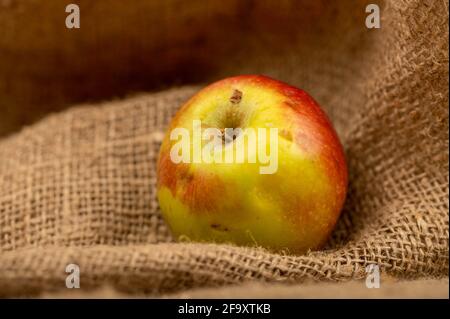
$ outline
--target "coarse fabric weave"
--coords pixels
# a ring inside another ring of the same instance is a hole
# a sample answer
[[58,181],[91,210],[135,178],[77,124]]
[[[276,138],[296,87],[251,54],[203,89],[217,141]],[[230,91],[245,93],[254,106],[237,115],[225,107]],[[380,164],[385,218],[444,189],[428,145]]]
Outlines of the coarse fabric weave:
[[[159,33],[137,28],[129,21],[103,19],[104,27],[91,30],[94,36],[78,43],[81,52],[95,54],[97,45],[114,47],[114,35],[127,28],[129,36],[154,39],[155,46],[150,50],[151,41],[144,39],[122,49],[115,61],[111,50],[98,51],[97,61],[75,67],[93,74],[86,83],[92,86],[104,76],[118,75],[107,71],[135,51],[151,52],[142,69],[155,65],[155,77],[172,61],[190,63],[183,56],[199,55],[202,59],[182,70],[193,75],[192,85],[179,86],[153,93],[145,93],[107,102],[83,104],[51,115],[0,140],[0,296],[31,296],[65,289],[66,265],[79,264],[82,289],[97,288],[106,284],[123,293],[159,295],[183,292],[187,290],[253,282],[300,283],[311,280],[337,282],[364,278],[366,265],[377,263],[382,273],[400,279],[448,277],[449,264],[448,87],[448,1],[411,1],[381,2],[381,29],[365,28],[365,1],[280,1],[272,2],[232,1],[225,7],[222,1],[210,1],[204,10],[200,1],[193,1],[189,10],[181,1],[149,1],[151,9],[142,2],[130,3],[124,13],[142,27],[147,8],[161,21]],[[161,216],[156,197],[156,160],[164,131],[177,109],[200,88],[196,77],[205,83],[227,76],[246,73],[262,73],[305,89],[321,104],[332,120],[344,146],[349,168],[349,190],[343,214],[325,249],[298,256],[272,253],[263,249],[228,245],[175,242]],[[36,50],[33,68],[17,67],[17,73],[11,68],[20,54],[13,54],[12,50],[30,53],[18,44],[22,39],[13,35],[21,32],[12,18],[36,8],[36,1],[12,0],[0,5],[0,29],[10,30],[0,43],[0,67],[0,98],[13,104],[22,100],[13,109],[29,112],[31,105],[42,105],[57,94],[37,75],[52,63],[60,63],[63,69],[74,55],[72,44],[56,31],[34,46]],[[66,103],[83,98],[87,93],[82,90],[84,79],[80,74],[76,81],[57,73],[56,69],[45,78],[68,91],[56,100]],[[87,28],[94,18],[102,18],[100,7],[110,5],[108,13],[119,15],[123,1],[80,2],[88,12],[80,30]],[[45,99],[19,100],[21,93],[40,92]],[[112,87],[123,85],[127,73],[123,70],[121,80],[105,79]],[[51,34],[52,24],[63,22],[56,18],[43,23],[42,28]],[[57,2],[50,1],[40,8],[51,13]],[[98,99],[109,93],[102,85]],[[171,35],[182,30],[191,36]],[[42,52],[54,59],[45,63]],[[49,45],[48,51],[40,50],[41,45]],[[13,113],[6,118],[20,120]],[[132,83],[140,80],[130,76]],[[169,28],[171,20],[177,25]]]

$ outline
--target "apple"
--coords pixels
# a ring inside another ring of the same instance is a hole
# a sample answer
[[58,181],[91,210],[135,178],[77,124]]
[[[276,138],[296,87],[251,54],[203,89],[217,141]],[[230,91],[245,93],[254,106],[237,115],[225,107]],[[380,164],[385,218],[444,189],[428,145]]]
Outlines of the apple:
[[326,115],[315,100],[302,90],[271,78],[259,75],[244,75],[222,79],[201,90],[181,107],[170,124],[161,146],[157,166],[157,195],[162,214],[176,238],[185,237],[192,241],[226,243],[251,246],[261,246],[273,251],[299,254],[320,248],[326,242],[338,219],[343,206],[347,190],[347,168],[343,150],[338,137]]

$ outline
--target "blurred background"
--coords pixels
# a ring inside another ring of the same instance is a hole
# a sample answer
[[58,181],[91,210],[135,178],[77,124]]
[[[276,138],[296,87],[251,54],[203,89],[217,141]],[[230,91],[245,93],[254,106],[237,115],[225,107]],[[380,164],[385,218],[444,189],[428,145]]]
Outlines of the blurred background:
[[[145,91],[153,91],[185,84],[206,83],[230,75],[253,73],[265,74],[301,87],[312,94],[334,119],[338,131],[342,125],[336,107],[343,108],[361,98],[358,83],[366,71],[360,66],[364,59],[369,59],[371,39],[376,33],[365,27],[365,7],[370,1],[340,0],[341,5],[330,6],[328,1],[278,0],[274,1],[230,0],[191,1],[173,0],[135,0],[131,1],[109,0],[83,0],[73,1],[51,0],[0,0],[0,136],[8,135],[34,122],[48,113],[61,110],[75,103],[89,103],[114,99]],[[66,29],[66,6],[71,3],[80,5],[81,29]]]

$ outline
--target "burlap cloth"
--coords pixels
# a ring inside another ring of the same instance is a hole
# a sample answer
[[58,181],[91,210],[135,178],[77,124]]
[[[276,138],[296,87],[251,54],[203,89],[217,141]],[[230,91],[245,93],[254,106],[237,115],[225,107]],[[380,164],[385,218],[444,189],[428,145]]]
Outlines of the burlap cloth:
[[[79,1],[82,13],[81,29],[68,31],[64,26],[64,1],[41,1],[1,0],[0,5],[0,127],[3,134],[74,102],[121,97],[130,92],[191,83],[196,85],[178,87],[106,102],[81,105],[47,117],[0,140],[0,296],[31,296],[65,289],[66,265],[72,263],[80,265],[82,291],[108,285],[117,291],[131,295],[190,294],[187,290],[253,283],[300,284],[309,280],[338,282],[364,278],[366,264],[377,263],[383,273],[400,280],[448,276],[449,255],[448,208],[448,1],[403,1],[381,2],[381,29],[368,29],[364,26],[366,1],[209,1],[134,1]],[[300,256],[274,254],[259,248],[243,248],[230,245],[175,243],[161,217],[155,195],[155,162],[162,135],[169,120],[182,103],[198,89],[197,83],[243,73],[262,73],[303,88],[316,98],[330,116],[342,140],[347,156],[350,175],[349,193],[343,214],[326,248]]]
[[[262,298],[276,299],[283,298],[291,299],[296,298],[309,299],[324,298],[328,299],[341,298],[443,298],[449,298],[449,284],[448,277],[444,279],[433,279],[397,280],[393,278],[382,276],[380,287],[376,289],[367,289],[364,281],[336,282],[304,282],[300,284],[267,283],[255,282],[211,288],[197,288],[175,293],[165,294],[156,296],[163,299],[172,298],[194,299],[199,298],[211,299],[216,298],[231,298],[235,299]],[[69,289],[42,294],[41,298],[70,298],[74,299],[83,298],[146,298],[146,295],[132,295],[118,291],[110,286],[103,286],[93,290]]]

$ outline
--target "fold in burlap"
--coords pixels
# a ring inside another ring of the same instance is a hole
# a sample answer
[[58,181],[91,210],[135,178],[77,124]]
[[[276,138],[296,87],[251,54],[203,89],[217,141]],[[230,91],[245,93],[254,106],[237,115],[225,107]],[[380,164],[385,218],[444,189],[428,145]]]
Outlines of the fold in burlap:
[[[73,262],[80,266],[82,288],[93,288],[107,284],[123,292],[158,294],[251,281],[297,283],[307,280],[338,281],[364,278],[366,264],[377,263],[383,272],[399,278],[440,277],[448,275],[448,1],[397,1],[382,5],[382,28],[378,30],[365,29],[363,2],[339,2],[332,5],[322,1],[317,5],[278,0],[276,10],[267,3],[240,7],[236,20],[248,16],[249,22],[243,26],[242,42],[230,35],[230,41],[235,41],[233,52],[214,72],[214,77],[240,73],[263,73],[306,89],[322,105],[333,121],[345,148],[350,172],[349,192],[343,214],[325,250],[298,256],[274,254],[259,248],[247,248],[216,244],[174,243],[161,216],[155,194],[155,165],[162,135],[169,121],[180,105],[196,92],[198,86],[187,86],[102,104],[78,106],[61,113],[47,117],[38,123],[0,141],[0,295],[31,295],[65,288],[65,266]],[[204,42],[192,41],[193,51],[206,49]],[[275,31],[262,22],[273,21]],[[165,10],[176,11],[176,5],[168,5]],[[212,4],[208,15],[215,10]]]

